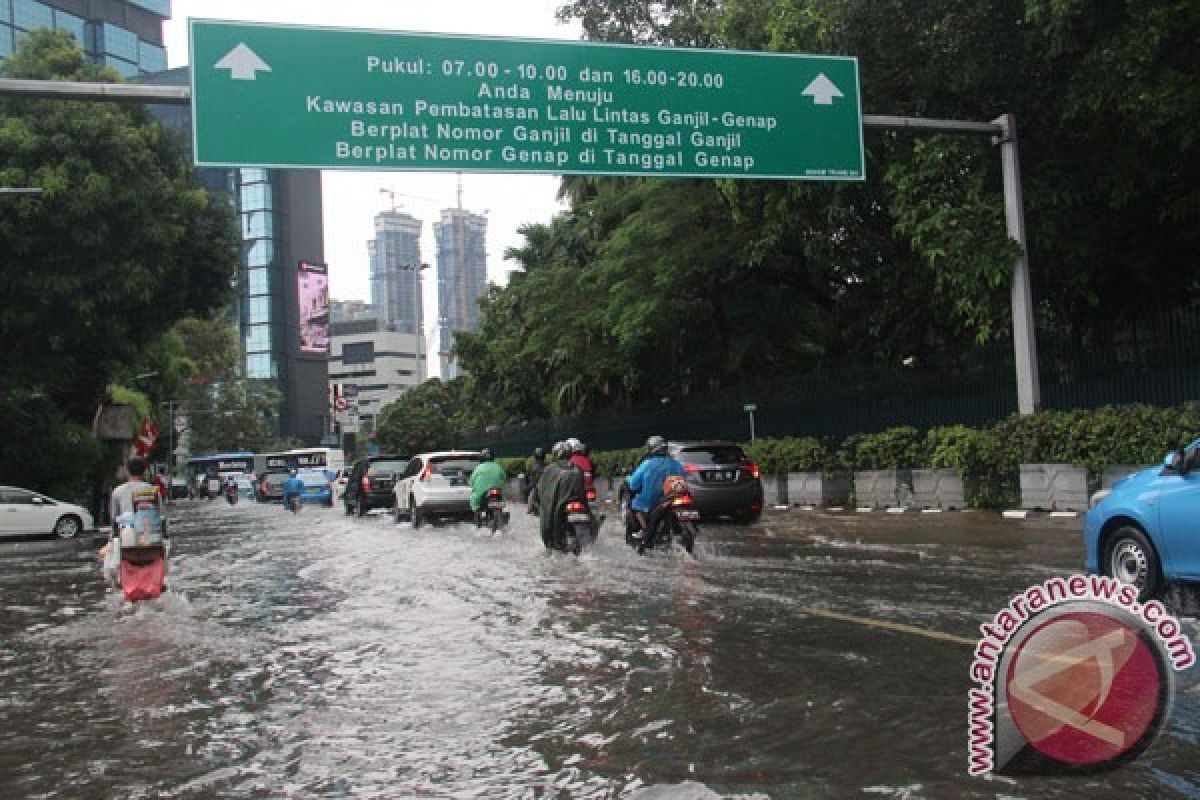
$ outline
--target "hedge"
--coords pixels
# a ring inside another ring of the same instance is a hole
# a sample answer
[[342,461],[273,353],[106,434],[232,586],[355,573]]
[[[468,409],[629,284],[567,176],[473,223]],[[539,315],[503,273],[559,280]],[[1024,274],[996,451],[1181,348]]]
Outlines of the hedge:
[[[1107,466],[1156,464],[1169,452],[1200,438],[1200,401],[1177,406],[1159,407],[1137,404],[1068,411],[1043,411],[1023,416],[1014,414],[987,428],[973,428],[961,425],[935,427],[922,433],[907,425],[871,433],[856,433],[839,442],[825,442],[812,437],[766,438],[742,445],[765,474],[793,472],[821,472],[827,475],[842,471],[921,468],[952,468],[962,473],[971,505],[979,507],[999,507],[1015,502],[1020,463],[1066,463],[1087,468],[1094,487]],[[597,476],[625,475],[641,458],[640,448],[596,453],[592,456]]]

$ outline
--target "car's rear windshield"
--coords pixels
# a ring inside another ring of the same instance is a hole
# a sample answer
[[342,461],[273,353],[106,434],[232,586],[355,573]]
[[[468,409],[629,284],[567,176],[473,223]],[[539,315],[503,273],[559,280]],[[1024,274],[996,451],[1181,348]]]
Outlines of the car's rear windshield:
[[465,457],[460,456],[456,457],[431,458],[433,471],[442,475],[456,475],[462,473],[470,474],[482,461],[477,457]]
[[318,472],[301,472],[297,475],[305,485],[322,485],[328,483],[329,480],[324,473]]
[[732,445],[715,445],[711,446],[689,447],[680,451],[677,456],[678,460],[682,463],[699,465],[739,463],[746,459],[744,452],[740,447]]
[[396,460],[382,460],[371,463],[367,473],[371,475],[377,475],[385,473],[396,473],[403,472],[407,465],[407,462]]

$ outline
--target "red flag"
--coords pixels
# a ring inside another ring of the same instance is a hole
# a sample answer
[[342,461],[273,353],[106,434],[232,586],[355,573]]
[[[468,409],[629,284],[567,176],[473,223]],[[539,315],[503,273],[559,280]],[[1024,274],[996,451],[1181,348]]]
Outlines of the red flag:
[[148,414],[143,420],[142,424],[134,444],[136,450],[141,457],[145,458],[154,448],[159,432],[157,427],[150,416]]

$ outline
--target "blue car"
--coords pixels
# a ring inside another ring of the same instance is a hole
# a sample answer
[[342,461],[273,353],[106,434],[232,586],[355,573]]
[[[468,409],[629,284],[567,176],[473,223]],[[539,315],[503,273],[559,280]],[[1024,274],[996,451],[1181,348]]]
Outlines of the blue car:
[[304,490],[301,496],[302,503],[318,503],[331,507],[333,503],[333,495],[330,476],[322,470],[300,470],[297,476],[304,484]]
[[1169,453],[1161,465],[1140,471],[1115,484],[1112,490],[1097,492],[1083,522],[1087,572],[1107,575],[1138,588],[1141,602],[1156,595],[1168,583],[1200,582],[1200,439],[1183,450]]

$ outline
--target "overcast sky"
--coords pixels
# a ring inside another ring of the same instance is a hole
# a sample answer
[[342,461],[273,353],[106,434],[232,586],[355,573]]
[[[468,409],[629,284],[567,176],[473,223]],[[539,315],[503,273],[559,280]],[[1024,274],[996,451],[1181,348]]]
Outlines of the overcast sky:
[[[189,64],[187,25],[188,18],[258,21],[320,26],[555,39],[579,39],[579,27],[559,25],[553,15],[561,0],[294,0],[173,0],[173,18],[163,27],[170,67]],[[432,264],[436,260],[431,228],[441,209],[456,206],[456,177],[455,173],[325,171],[323,177],[325,259],[330,265],[331,295],[336,298],[370,300],[366,241],[373,237],[373,215],[391,206],[388,196],[379,192],[383,187],[396,190],[396,205],[424,221],[421,258]],[[516,229],[526,222],[547,222],[560,207],[555,199],[559,178],[543,175],[463,174],[463,206],[474,212],[488,212],[488,274],[491,281],[503,284],[514,265],[503,260],[504,251],[523,242]],[[433,330],[436,289],[434,280],[425,280],[425,314],[427,337]]]

